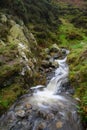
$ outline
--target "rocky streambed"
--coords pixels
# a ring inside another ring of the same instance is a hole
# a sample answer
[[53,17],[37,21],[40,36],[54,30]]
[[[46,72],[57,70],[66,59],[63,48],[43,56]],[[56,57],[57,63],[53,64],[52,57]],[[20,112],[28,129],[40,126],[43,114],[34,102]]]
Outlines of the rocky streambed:
[[77,103],[75,99],[73,99],[71,94],[73,90],[72,89],[68,81],[69,68],[66,62],[67,58],[68,51],[66,49],[65,53],[65,57],[61,60],[56,59],[55,61],[59,64],[59,67],[52,71],[52,74],[48,72],[47,77],[47,78],[49,82],[46,86],[39,85],[31,88],[31,93],[26,94],[18,99],[9,110],[9,111],[0,118],[0,130],[83,130],[81,123],[80,118],[77,112]]

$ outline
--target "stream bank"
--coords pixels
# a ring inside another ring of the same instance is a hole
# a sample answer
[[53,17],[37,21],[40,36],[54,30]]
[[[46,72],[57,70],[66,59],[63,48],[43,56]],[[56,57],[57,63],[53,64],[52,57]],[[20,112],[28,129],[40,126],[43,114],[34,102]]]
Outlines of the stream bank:
[[77,108],[76,107],[77,103],[75,99],[73,99],[67,88],[67,85],[69,89],[70,88],[67,78],[68,78],[69,68],[66,62],[67,58],[68,57],[66,57],[61,60],[56,59],[56,62],[60,65],[58,66],[60,67],[56,68],[55,73],[49,82],[47,86],[43,86],[41,85],[34,87],[30,88],[34,91],[31,93],[26,94],[18,99],[6,114],[3,115],[0,119],[0,126],[1,130],[83,130],[81,123],[80,118],[77,112]]

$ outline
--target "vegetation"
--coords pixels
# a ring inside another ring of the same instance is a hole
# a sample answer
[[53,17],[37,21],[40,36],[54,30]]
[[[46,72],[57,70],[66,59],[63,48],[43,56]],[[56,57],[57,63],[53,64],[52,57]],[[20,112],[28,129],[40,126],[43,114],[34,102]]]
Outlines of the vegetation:
[[[87,25],[87,3],[85,0],[84,6],[80,4],[77,4],[73,2],[70,2],[62,0],[61,2],[58,0],[0,0],[0,82],[1,86],[0,87],[2,88],[0,94],[0,108],[2,111],[8,108],[14,101],[18,96],[22,94],[26,91],[25,88],[29,88],[28,83],[33,84],[35,84],[33,82],[37,83],[36,78],[40,79],[43,85],[45,80],[43,76],[43,79],[40,74],[35,73],[35,77],[31,78],[30,73],[26,72],[26,76],[24,77],[20,76],[20,71],[23,67],[20,63],[20,58],[16,56],[19,56],[18,47],[18,42],[22,42],[29,47],[27,48],[33,51],[32,52],[26,52],[26,55],[30,58],[30,62],[36,54],[37,58],[40,57],[40,52],[42,53],[44,48],[46,47],[50,47],[52,43],[55,43],[62,47],[68,48],[70,50],[70,54],[68,58],[68,60],[70,67],[70,81],[72,85],[75,89],[75,93],[74,97],[80,99],[79,107],[79,111],[82,117],[83,122],[87,123],[87,29],[86,31]],[[29,39],[32,39],[29,33],[32,32],[36,39],[37,40],[38,52],[34,49],[36,48],[37,49],[35,44],[36,42],[34,44],[35,39],[31,40]],[[17,35],[13,34],[11,36],[10,28],[14,29],[14,24],[18,25],[17,27],[16,25],[16,30],[18,29]],[[4,14],[3,18],[4,18],[3,22],[2,23],[1,15],[2,15]],[[80,2],[82,1],[78,0],[78,3],[82,3]],[[41,61],[41,58],[39,61],[39,65]],[[24,81],[20,83],[20,81]],[[33,62],[32,65],[30,66],[33,66]],[[26,79],[27,76],[27,81]],[[7,80],[10,79],[12,80]]]

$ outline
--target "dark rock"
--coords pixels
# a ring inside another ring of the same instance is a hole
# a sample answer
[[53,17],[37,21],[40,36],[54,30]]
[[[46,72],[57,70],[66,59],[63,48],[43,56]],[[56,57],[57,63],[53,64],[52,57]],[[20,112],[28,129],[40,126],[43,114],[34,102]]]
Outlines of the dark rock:
[[44,130],[42,129],[46,128],[46,123],[45,122],[41,122],[38,127],[37,130]]
[[50,62],[46,60],[43,60],[41,64],[42,67],[47,68],[50,66]]
[[50,120],[55,118],[54,114],[53,113],[49,113],[47,116],[47,120]]

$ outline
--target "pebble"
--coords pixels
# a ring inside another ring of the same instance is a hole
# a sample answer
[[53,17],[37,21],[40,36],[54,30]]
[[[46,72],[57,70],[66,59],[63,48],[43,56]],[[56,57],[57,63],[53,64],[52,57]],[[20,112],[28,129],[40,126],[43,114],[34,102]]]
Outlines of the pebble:
[[26,109],[31,109],[32,108],[31,104],[25,104]]
[[24,117],[25,115],[25,111],[23,110],[18,110],[15,114],[19,117]]

